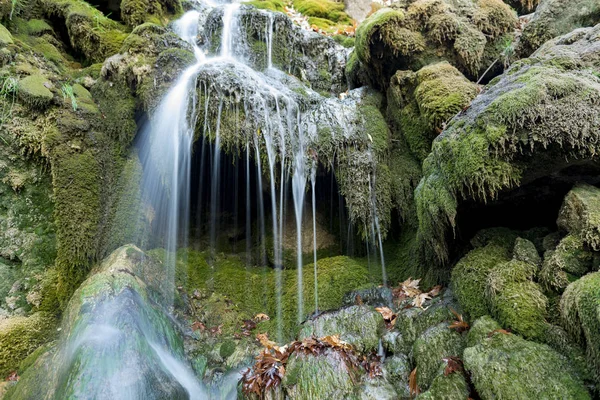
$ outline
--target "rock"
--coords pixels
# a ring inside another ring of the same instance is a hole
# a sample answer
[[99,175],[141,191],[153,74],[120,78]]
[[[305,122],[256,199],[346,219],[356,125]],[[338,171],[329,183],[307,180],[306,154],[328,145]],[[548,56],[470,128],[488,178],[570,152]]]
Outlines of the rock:
[[539,0],[506,0],[505,2],[511,6],[516,10],[517,10],[519,14],[528,14],[534,11],[538,5]]
[[306,321],[299,334],[300,339],[306,338],[311,336],[322,337],[332,335],[339,335],[341,340],[345,341],[351,344],[360,352],[365,352],[377,351],[380,338],[385,328],[383,317],[378,312],[367,306],[351,306],[337,311],[324,313],[311,320]]
[[[501,76],[493,80],[465,111],[451,121],[446,129],[434,142],[431,153],[424,162],[423,169],[424,176],[415,193],[420,230],[418,235],[422,250],[438,263],[445,263],[448,253],[447,230],[455,224],[458,203],[464,199],[479,202],[489,201],[514,188],[525,191],[528,183],[540,178],[557,175],[572,163],[585,164],[594,169],[595,146],[599,130],[596,116],[600,113],[600,84],[596,74],[600,73],[600,51],[596,40],[600,26],[585,29],[547,43],[528,59],[516,62]],[[579,94],[588,93],[584,98]]]
[[372,288],[357,290],[347,293],[344,297],[343,302],[343,306],[349,306],[359,304],[363,304],[374,307],[393,307],[393,302],[392,289],[385,287],[378,287],[376,288]]
[[569,285],[564,292],[560,302],[560,312],[563,325],[569,335],[579,342],[579,344],[586,349],[587,361],[593,374],[594,380],[596,384],[600,384],[600,272],[596,272],[587,275]]
[[445,374],[445,370],[447,365],[447,361],[443,361],[437,374],[428,390],[416,397],[417,400],[455,400],[468,398],[470,391],[464,375],[461,371],[456,371],[448,375]]
[[517,19],[513,11],[501,1],[493,0],[482,2],[463,2],[459,3],[443,0],[421,0],[412,2],[398,2],[391,8],[384,8],[369,16],[356,30],[356,52],[372,80],[377,86],[386,88],[392,75],[399,70],[417,70],[428,64],[447,60],[469,78],[477,77],[479,73],[486,69],[499,54],[497,47],[502,41],[510,38]]
[[[124,246],[114,252],[74,294],[64,314],[62,330],[65,334],[58,354],[51,359],[52,370],[45,370],[42,375],[36,373],[37,368],[44,369],[43,364],[32,368],[32,373],[22,378],[13,398],[25,400],[44,386],[47,396],[61,398],[68,395],[85,398],[117,398],[124,394],[152,399],[164,398],[183,399],[193,395],[200,396],[205,395],[199,383],[194,380],[191,369],[182,362],[183,356],[182,341],[166,313],[149,296],[149,286],[138,277],[143,274],[149,282],[157,283],[151,288],[157,297],[171,289],[161,286],[160,280],[153,280],[154,274],[162,275],[162,268],[133,246]],[[122,377],[118,382],[113,379],[115,375]],[[177,368],[176,374],[172,368]]]
[[536,248],[535,244],[528,240],[520,237],[516,239],[515,244],[513,251],[513,259],[531,264],[537,267],[541,266],[542,260]]
[[371,0],[346,0],[344,1],[346,9],[346,13],[352,17],[352,18],[358,22],[362,22],[368,15],[372,10],[372,4],[373,4]]
[[123,0],[120,5],[120,14],[123,21],[130,27],[135,27],[147,21],[161,21],[169,17],[182,12],[182,8],[179,0],[161,0],[157,1],[141,0]]
[[328,350],[324,354],[316,356],[310,355],[296,354],[292,355],[288,361],[285,374],[282,383],[287,398],[294,400],[327,399],[328,398],[335,399],[350,398],[354,393],[355,387],[349,370],[340,354],[334,351]]
[[465,342],[463,336],[454,330],[448,328],[448,323],[442,323],[428,329],[415,341],[412,352],[417,371],[417,382],[420,388],[428,388],[437,374],[445,357],[460,357],[465,346]]
[[400,397],[410,397],[409,382],[409,376],[411,372],[411,365],[407,356],[403,354],[396,354],[391,357],[386,358],[383,366],[391,383],[393,384],[397,392]]
[[388,115],[396,119],[393,123],[398,127],[413,155],[421,161],[429,154],[433,140],[445,126],[447,122],[467,106],[480,90],[477,85],[470,82],[454,67],[447,62],[439,62],[422,68],[416,72],[408,71],[399,71],[392,77],[388,91]]
[[539,339],[545,335],[545,321],[547,313],[548,300],[537,283],[532,281],[537,268],[533,265],[520,261],[514,260],[496,265],[490,272],[487,278],[486,293],[490,311],[502,325],[511,329],[527,338]]
[[358,389],[358,399],[363,400],[393,400],[398,399],[398,395],[393,385],[382,378],[376,379],[370,379]]
[[0,376],[7,377],[10,372],[18,370],[20,362],[35,350],[43,344],[52,340],[56,333],[56,326],[57,322],[55,318],[51,313],[39,312],[27,317],[16,317],[0,320]]
[[596,0],[540,0],[537,8],[531,19],[524,29],[518,46],[518,50],[521,55],[527,56],[540,47],[544,42],[582,27],[590,27],[600,22],[600,6]]
[[48,79],[40,75],[32,75],[20,80],[18,84],[18,94],[20,99],[32,108],[45,108],[50,105],[53,99],[53,94],[46,86]]
[[560,241],[555,251],[548,251],[545,256],[544,263],[539,275],[540,282],[546,290],[553,290],[559,293],[563,292],[570,282],[588,273],[592,268],[597,257],[591,252],[586,249],[582,240],[578,236],[568,235]]
[[467,347],[472,347],[477,345],[484,341],[484,339],[487,339],[491,333],[501,328],[500,324],[491,317],[486,315],[479,318],[473,322],[471,327],[468,332],[467,337]]
[[3,26],[5,25],[0,24],[0,47],[5,47],[10,44],[13,44],[13,39],[11,33]]
[[486,338],[479,344],[465,349],[463,356],[465,369],[470,373],[472,382],[478,394],[484,399],[504,399],[557,398],[590,399],[590,395],[565,358],[554,351],[549,346],[528,341],[516,335],[511,334],[495,333],[490,338]]
[[488,308],[488,302],[485,295],[488,275],[496,265],[507,262],[509,253],[505,248],[492,244],[488,244],[487,246],[475,249],[470,252],[455,265],[452,271],[451,281],[455,296],[464,311],[469,315],[471,319],[475,319],[489,313]]
[[554,250],[559,243],[560,243],[561,237],[560,233],[558,232],[554,232],[547,235],[543,238],[543,249],[545,253],[545,251]]
[[584,184],[577,184],[566,196],[558,216],[557,225],[562,229],[572,234],[577,235],[582,239],[584,244],[597,251],[600,250],[600,189],[590,185]]

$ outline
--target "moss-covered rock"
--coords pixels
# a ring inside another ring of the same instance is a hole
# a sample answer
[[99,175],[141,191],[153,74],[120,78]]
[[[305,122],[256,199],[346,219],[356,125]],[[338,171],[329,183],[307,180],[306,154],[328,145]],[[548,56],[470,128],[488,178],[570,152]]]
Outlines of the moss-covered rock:
[[6,46],[11,44],[14,42],[11,34],[5,26],[0,24],[0,46],[2,47],[6,47]]
[[448,375],[445,374],[445,370],[447,365],[447,361],[443,360],[436,376],[433,380],[428,390],[424,392],[416,397],[417,400],[455,400],[462,399],[469,396],[470,390],[464,375],[461,371],[456,371]]
[[578,184],[568,193],[559,212],[557,224],[560,228],[572,234],[577,235],[582,239],[584,244],[595,250],[600,250],[600,189],[590,185],[584,184]]
[[[466,107],[478,93],[478,87],[469,81],[455,68],[445,61],[424,67],[415,73],[411,71],[399,71],[392,77],[388,93],[388,115],[399,119],[393,122],[399,129],[413,154],[421,161],[428,155],[431,149],[431,142],[443,129],[448,121]],[[389,107],[399,108],[397,110],[389,110]]]
[[501,328],[500,324],[491,317],[488,314],[479,318],[473,322],[471,327],[467,335],[467,347],[472,347],[483,342],[483,340],[487,338],[495,331]]
[[42,312],[38,312],[28,317],[14,317],[0,321],[0,376],[6,377],[12,371],[17,371],[21,362],[30,354],[40,346],[50,341],[55,337],[57,321],[52,314]]
[[405,397],[410,396],[409,381],[409,376],[412,370],[410,361],[406,355],[399,353],[385,359],[383,366],[390,381],[394,386],[399,395]]
[[446,59],[468,77],[476,77],[480,71],[485,70],[497,55],[488,61],[486,53],[493,52],[498,40],[510,35],[517,21],[516,16],[510,8],[501,1],[491,0],[457,3],[441,0],[420,0],[413,2],[403,1],[395,3],[393,8],[383,8],[366,19],[358,28],[356,34],[356,51],[359,58],[367,67],[368,73],[379,86],[387,87],[390,78],[398,70],[417,70],[428,64]]
[[520,237],[516,239],[514,248],[513,249],[513,259],[520,261],[539,267],[541,264],[542,260],[534,243],[528,240]]
[[53,99],[53,93],[48,89],[53,87],[52,83],[45,77],[41,75],[31,75],[20,80],[18,84],[18,94],[20,99],[32,108],[43,109],[49,106]]
[[429,387],[437,374],[442,364],[444,364],[443,358],[450,357],[460,357],[465,346],[465,341],[462,335],[453,330],[449,329],[447,323],[441,323],[430,328],[423,333],[415,342],[413,346],[412,353],[417,371],[417,382],[420,388],[424,389]]
[[599,316],[600,304],[600,273],[596,272],[588,275],[570,284],[566,289],[560,301],[560,311],[564,327],[570,335],[574,338],[586,349],[587,361],[593,372],[594,379],[596,383],[600,382],[600,320]]
[[540,282],[546,290],[552,290],[558,293],[562,293],[569,283],[589,272],[592,268],[594,264],[595,256],[592,252],[588,251],[582,240],[579,236],[572,235],[568,235],[561,240],[555,250],[549,251],[546,253],[543,265],[539,275]]
[[443,263],[447,258],[446,227],[454,226],[458,202],[464,198],[485,201],[496,198],[501,191],[516,187],[537,177],[561,170],[573,160],[589,159],[594,156],[594,145],[598,131],[596,117],[599,111],[600,83],[596,74],[598,53],[593,43],[600,26],[579,32],[546,45],[530,58],[516,63],[472,102],[471,107],[452,121],[447,128],[434,142],[431,153],[423,165],[424,176],[415,193],[419,223],[419,234],[424,252]]
[[509,262],[496,265],[490,272],[487,279],[486,291],[492,313],[502,325],[511,329],[527,338],[539,339],[545,335],[545,322],[548,300],[538,285],[531,280],[536,272],[536,266],[520,261],[513,260]]
[[528,341],[516,335],[496,333],[475,346],[465,349],[463,359],[466,370],[470,373],[472,382],[478,394],[484,399],[503,399],[556,398],[591,399],[590,395],[565,358],[557,353],[548,346]]
[[536,10],[530,21],[525,27],[519,43],[519,52],[526,56],[532,53],[547,41],[558,36],[563,35],[578,28],[593,26],[600,21],[600,5],[594,0],[577,0],[573,1],[557,0],[540,0]]
[[182,8],[179,0],[162,0],[158,1],[140,0],[123,0],[120,5],[121,17],[124,22],[131,27],[135,27],[145,22],[165,23],[169,17],[181,12]]
[[452,271],[451,281],[455,296],[463,309],[473,320],[489,313],[488,308],[488,301],[485,294],[488,276],[493,269],[498,265],[508,261],[509,254],[505,248],[493,244],[489,244],[481,248],[474,249],[456,264]]
[[333,335],[339,335],[341,339],[351,344],[360,352],[366,352],[377,351],[379,344],[379,339],[385,328],[384,320],[380,313],[369,307],[365,306],[352,306],[333,312],[324,313],[313,319],[306,321],[299,334],[300,339],[313,336],[317,337],[321,337]]

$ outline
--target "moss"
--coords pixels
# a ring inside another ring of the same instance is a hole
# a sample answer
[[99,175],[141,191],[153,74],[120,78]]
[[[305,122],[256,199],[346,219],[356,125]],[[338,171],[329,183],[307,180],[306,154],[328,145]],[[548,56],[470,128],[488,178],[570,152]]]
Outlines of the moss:
[[582,240],[578,236],[568,235],[560,241],[555,250],[546,253],[542,269],[541,268],[539,279],[545,290],[552,290],[558,293],[562,293],[569,283],[577,278],[582,276],[591,270],[595,258],[594,254],[586,250]]
[[376,35],[380,35],[386,44],[393,45],[390,39],[389,34],[395,30],[394,28],[400,28],[405,16],[401,11],[388,8],[384,8],[379,10],[360,24],[356,32],[356,46],[355,51],[360,60],[366,63],[370,61],[372,56],[371,51],[371,46],[373,39]]
[[500,324],[491,317],[486,315],[477,319],[473,322],[471,327],[467,335],[467,347],[472,347],[477,345],[481,343],[486,339],[495,331],[501,328]]
[[447,362],[443,361],[437,375],[434,379],[430,387],[427,391],[416,397],[417,400],[450,400],[468,398],[470,391],[469,385],[467,383],[464,375],[459,371],[446,375],[444,372],[446,368]]
[[600,382],[600,319],[598,310],[600,310],[600,273],[596,272],[585,276],[569,285],[566,289],[561,299],[560,306],[561,317],[566,331],[586,349],[586,355],[588,363],[593,372],[594,379],[596,383]]
[[465,346],[463,337],[455,331],[448,328],[448,323],[442,323],[428,329],[415,341],[412,352],[417,370],[417,382],[420,388],[428,388],[437,374],[445,357],[460,357]]
[[463,359],[466,370],[471,374],[471,379],[478,394],[483,398],[514,399],[543,398],[559,398],[590,399],[591,397],[565,358],[557,353],[549,347],[545,345],[527,341],[516,335],[497,333],[485,339],[478,345],[465,349]]
[[145,22],[162,23],[166,23],[169,17],[181,12],[182,10],[180,2],[177,0],[162,0],[158,1],[140,0],[124,0],[121,4],[121,18],[131,27],[135,27]]
[[349,370],[339,353],[331,350],[326,350],[324,354],[316,356],[310,355],[295,354],[291,356],[287,363],[286,370],[282,383],[282,385],[289,398],[304,400],[330,398],[348,398],[352,397],[354,390],[353,372]]
[[285,11],[285,5],[286,3],[282,0],[253,0],[246,3],[247,4],[252,5],[260,9],[267,9],[267,10],[283,12]]
[[[547,312],[547,305],[548,301],[537,284],[529,280],[524,280],[510,281],[495,289],[498,291],[490,296],[491,308],[494,314],[503,326],[511,328],[515,332],[519,333],[528,338],[537,339],[542,338],[545,333],[545,320]],[[497,266],[498,269],[513,270],[515,265],[512,261],[511,263]],[[498,285],[497,280],[493,285]],[[511,273],[507,271],[501,273]]]
[[53,93],[45,86],[50,86],[51,84],[49,80],[43,76],[39,75],[32,75],[20,80],[18,84],[18,94],[20,99],[31,107],[36,108],[44,108],[49,106],[53,99]]
[[363,306],[352,306],[338,311],[322,314],[315,318],[305,322],[299,334],[299,338],[303,339],[311,336],[320,337],[335,335],[339,335],[341,339],[351,344],[361,352],[367,353],[377,351],[381,334],[385,328],[384,321],[381,314],[369,307]]
[[56,264],[59,277],[59,292],[63,303],[68,299],[76,287],[87,274],[90,260],[95,256],[98,237],[98,224],[101,211],[100,202],[100,186],[101,182],[98,162],[89,150],[82,153],[73,153],[67,149],[61,149],[54,154],[51,161],[56,204],[55,211],[55,218],[57,225],[58,252]]
[[578,235],[582,239],[584,244],[595,250],[600,250],[600,189],[590,185],[584,184],[578,184],[568,193],[559,212],[557,224],[560,228],[572,234]]
[[488,314],[488,303],[485,294],[488,276],[493,269],[498,265],[508,261],[508,252],[503,248],[493,244],[488,244],[487,246],[475,249],[470,252],[456,264],[452,271],[451,280],[454,293],[463,310],[473,319],[479,318],[484,315]]
[[52,339],[55,331],[56,321],[52,315],[42,312],[38,312],[29,317],[15,317],[3,320],[0,324],[0,376],[7,376],[12,371],[17,371],[20,363],[23,360],[37,348]]
[[[576,340],[561,327],[555,325],[547,324],[546,332],[541,341],[546,344],[562,355],[567,358],[580,379],[589,386],[593,381],[592,369],[586,359],[586,356],[581,346],[577,344]],[[558,315],[560,319],[560,311],[557,309]]]
[[5,25],[0,24],[0,46],[4,47],[14,43],[11,33],[3,26]]
[[103,121],[103,126],[106,132],[112,137],[122,143],[129,144],[132,140],[137,130],[137,126],[134,119],[136,106],[135,100],[131,93],[130,88],[123,82],[113,82],[106,80],[101,80],[94,85],[91,91],[93,98],[97,101],[99,109],[106,118]]
[[524,262],[539,267],[542,261],[535,244],[528,240],[519,237],[515,241],[515,245],[513,251],[513,259]]

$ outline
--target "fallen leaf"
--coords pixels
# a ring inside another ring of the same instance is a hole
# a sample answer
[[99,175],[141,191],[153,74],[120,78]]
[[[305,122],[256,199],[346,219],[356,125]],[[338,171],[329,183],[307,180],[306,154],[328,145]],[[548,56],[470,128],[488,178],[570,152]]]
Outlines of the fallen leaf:
[[457,357],[445,357],[447,358],[443,358],[443,359],[446,363],[447,364],[444,370],[444,376],[447,376],[455,372],[463,372],[464,370],[463,363],[461,359]]
[[432,297],[432,298],[437,296],[441,291],[442,287],[441,285],[436,285],[438,286],[434,286],[427,294]]
[[417,380],[417,369],[416,366],[410,374],[409,379],[409,393],[411,397],[411,398],[420,394],[420,388],[418,387]]
[[20,378],[16,371],[14,371],[10,373],[6,379],[8,381],[15,382],[19,381]]
[[450,328],[448,329],[453,329],[460,333],[467,331],[470,328],[469,324],[465,321],[462,315],[457,313],[455,310],[450,307],[450,311],[455,315],[456,319],[456,320],[451,323],[448,327]]
[[357,294],[355,297],[355,304],[358,305],[363,305],[363,301],[361,296]]
[[274,342],[269,339],[267,333],[262,333],[264,334],[258,334],[257,333],[256,338],[261,344],[261,345],[267,349],[273,349],[277,347],[277,343]]
[[222,334],[222,326],[224,325],[218,325],[217,327],[213,327],[209,329],[209,332],[214,336]]
[[394,326],[397,318],[397,314],[394,313],[390,308],[386,307],[378,307],[374,309],[379,312],[382,316],[383,317],[387,327],[390,328]]
[[431,298],[428,293],[421,293],[414,298],[413,301],[412,305],[419,308],[424,309],[425,309],[423,306],[426,300],[432,299]]
[[401,283],[401,287],[405,294],[409,297],[414,297],[420,294],[421,294],[421,290],[419,288],[420,279],[413,280],[411,276],[407,280]]
[[203,332],[206,330],[206,326],[202,323],[197,321],[193,323],[191,327],[193,331],[198,331]]
[[488,333],[488,338],[493,336],[494,334],[498,333],[506,335],[508,335],[513,334],[509,331],[511,330],[499,329],[497,329],[493,331]]
[[252,319],[256,322],[265,321],[270,320],[270,317],[267,315],[263,313],[259,313]]

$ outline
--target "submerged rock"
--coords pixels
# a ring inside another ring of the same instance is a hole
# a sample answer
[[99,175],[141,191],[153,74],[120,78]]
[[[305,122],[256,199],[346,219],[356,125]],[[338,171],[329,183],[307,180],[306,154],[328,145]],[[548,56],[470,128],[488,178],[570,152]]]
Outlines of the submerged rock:
[[[113,253],[99,268],[74,294],[64,315],[62,329],[64,333],[55,353],[48,357],[41,357],[38,363],[26,371],[10,399],[28,399],[43,386],[47,397],[71,397],[95,399],[127,399],[132,397],[186,399],[190,396],[202,394],[203,390],[183,361],[182,341],[172,321],[154,300],[163,290],[160,285],[151,287],[139,278],[142,274],[152,283],[153,269],[160,274],[159,269],[138,249],[133,246],[124,246]],[[45,363],[51,363],[52,369],[45,367]]]

